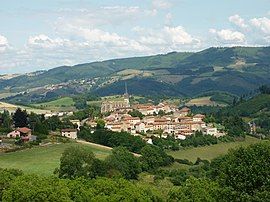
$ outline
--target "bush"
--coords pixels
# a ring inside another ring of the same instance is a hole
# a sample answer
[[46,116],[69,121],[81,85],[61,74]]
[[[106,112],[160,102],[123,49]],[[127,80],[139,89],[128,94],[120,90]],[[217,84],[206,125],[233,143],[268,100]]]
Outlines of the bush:
[[175,159],[174,161],[181,164],[192,165],[193,165],[193,163],[187,159]]

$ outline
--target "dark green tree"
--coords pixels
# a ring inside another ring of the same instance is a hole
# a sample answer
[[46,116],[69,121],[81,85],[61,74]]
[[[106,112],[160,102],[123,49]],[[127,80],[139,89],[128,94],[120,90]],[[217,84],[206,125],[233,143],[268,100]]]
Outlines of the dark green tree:
[[64,152],[60,160],[59,177],[62,178],[66,178],[73,179],[77,177],[96,178],[94,177],[106,175],[105,174],[106,172],[106,168],[104,163],[95,157],[92,151],[84,147],[68,147]]
[[125,148],[123,147],[117,147],[112,150],[112,154],[106,159],[106,161],[110,169],[114,169],[120,172],[122,176],[126,179],[137,179],[138,175],[141,171],[140,164],[138,158],[137,158]]
[[[212,181],[208,179],[199,179],[192,177],[190,177],[182,186],[178,187],[175,187],[169,192],[168,197],[168,201],[179,201],[192,202],[197,201],[197,202],[201,201],[210,202],[220,201],[221,197],[220,194],[222,190],[217,183]],[[227,200],[222,200],[225,201]]]
[[27,127],[28,125],[28,115],[26,111],[21,109],[22,108],[18,108],[15,112],[13,116],[13,119],[15,127]]
[[152,170],[162,166],[170,165],[175,160],[170,156],[169,156],[165,153],[163,149],[157,146],[150,145],[146,145],[146,146],[142,148],[141,153],[142,156],[140,158],[142,165],[143,170]]
[[270,193],[270,153],[270,142],[265,142],[263,143],[255,144],[245,148],[242,147],[238,149],[230,151],[227,155],[217,158],[211,162],[211,177],[219,182],[222,186],[227,187],[232,191],[230,195],[234,195],[234,197],[239,198],[243,197],[242,199],[243,201],[248,200],[253,197],[257,197],[259,195],[263,196],[266,192]]

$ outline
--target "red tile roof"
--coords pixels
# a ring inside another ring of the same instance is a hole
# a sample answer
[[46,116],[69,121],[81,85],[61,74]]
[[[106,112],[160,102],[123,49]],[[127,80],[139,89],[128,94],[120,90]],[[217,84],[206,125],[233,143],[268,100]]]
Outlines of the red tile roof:
[[26,128],[28,127],[24,127],[22,128],[18,128],[17,130],[22,133],[26,134],[32,131],[30,130],[32,129]]

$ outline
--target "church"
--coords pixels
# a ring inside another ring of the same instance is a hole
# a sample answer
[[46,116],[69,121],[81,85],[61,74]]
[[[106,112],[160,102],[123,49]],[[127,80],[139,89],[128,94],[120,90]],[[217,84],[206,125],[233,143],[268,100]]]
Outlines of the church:
[[125,108],[129,108],[130,107],[129,96],[127,89],[127,85],[125,83],[125,92],[123,96],[123,99],[122,100],[112,101],[106,101],[102,102],[101,109],[101,113],[113,112],[114,111]]

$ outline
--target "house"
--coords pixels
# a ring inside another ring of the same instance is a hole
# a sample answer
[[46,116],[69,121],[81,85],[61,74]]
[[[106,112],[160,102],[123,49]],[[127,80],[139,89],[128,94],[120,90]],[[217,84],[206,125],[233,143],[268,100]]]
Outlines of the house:
[[146,141],[148,144],[154,145],[153,144],[153,140],[151,138]]
[[20,136],[29,136],[30,138],[32,130],[26,127],[22,127],[24,128],[20,128],[16,129],[20,132]]
[[32,133],[31,129],[30,129],[26,127],[22,127],[24,128],[20,128],[16,129],[20,132],[20,136],[21,140],[25,142],[30,140],[32,135]]
[[179,113],[179,116],[186,116],[190,113],[190,109],[186,107],[185,107],[181,109],[180,109],[178,113]]
[[122,120],[129,123],[133,125],[134,125],[140,122],[141,121],[139,117],[126,117]]
[[17,130],[15,130],[7,134],[8,139],[9,138],[13,138],[20,137],[20,132]]
[[77,129],[62,129],[61,132],[61,136],[73,139],[77,139]]
[[186,136],[178,134],[179,135],[175,135],[175,139],[184,140],[186,139]]
[[136,132],[141,133],[146,133],[147,132],[146,128],[146,124],[142,122],[135,124],[135,128]]
[[204,132],[205,132],[206,135],[211,135],[217,137],[218,136],[218,132],[217,128],[213,127],[206,127]]
[[203,120],[205,117],[206,116],[201,114],[197,114],[193,116],[193,121],[195,122],[199,122],[203,121]]

